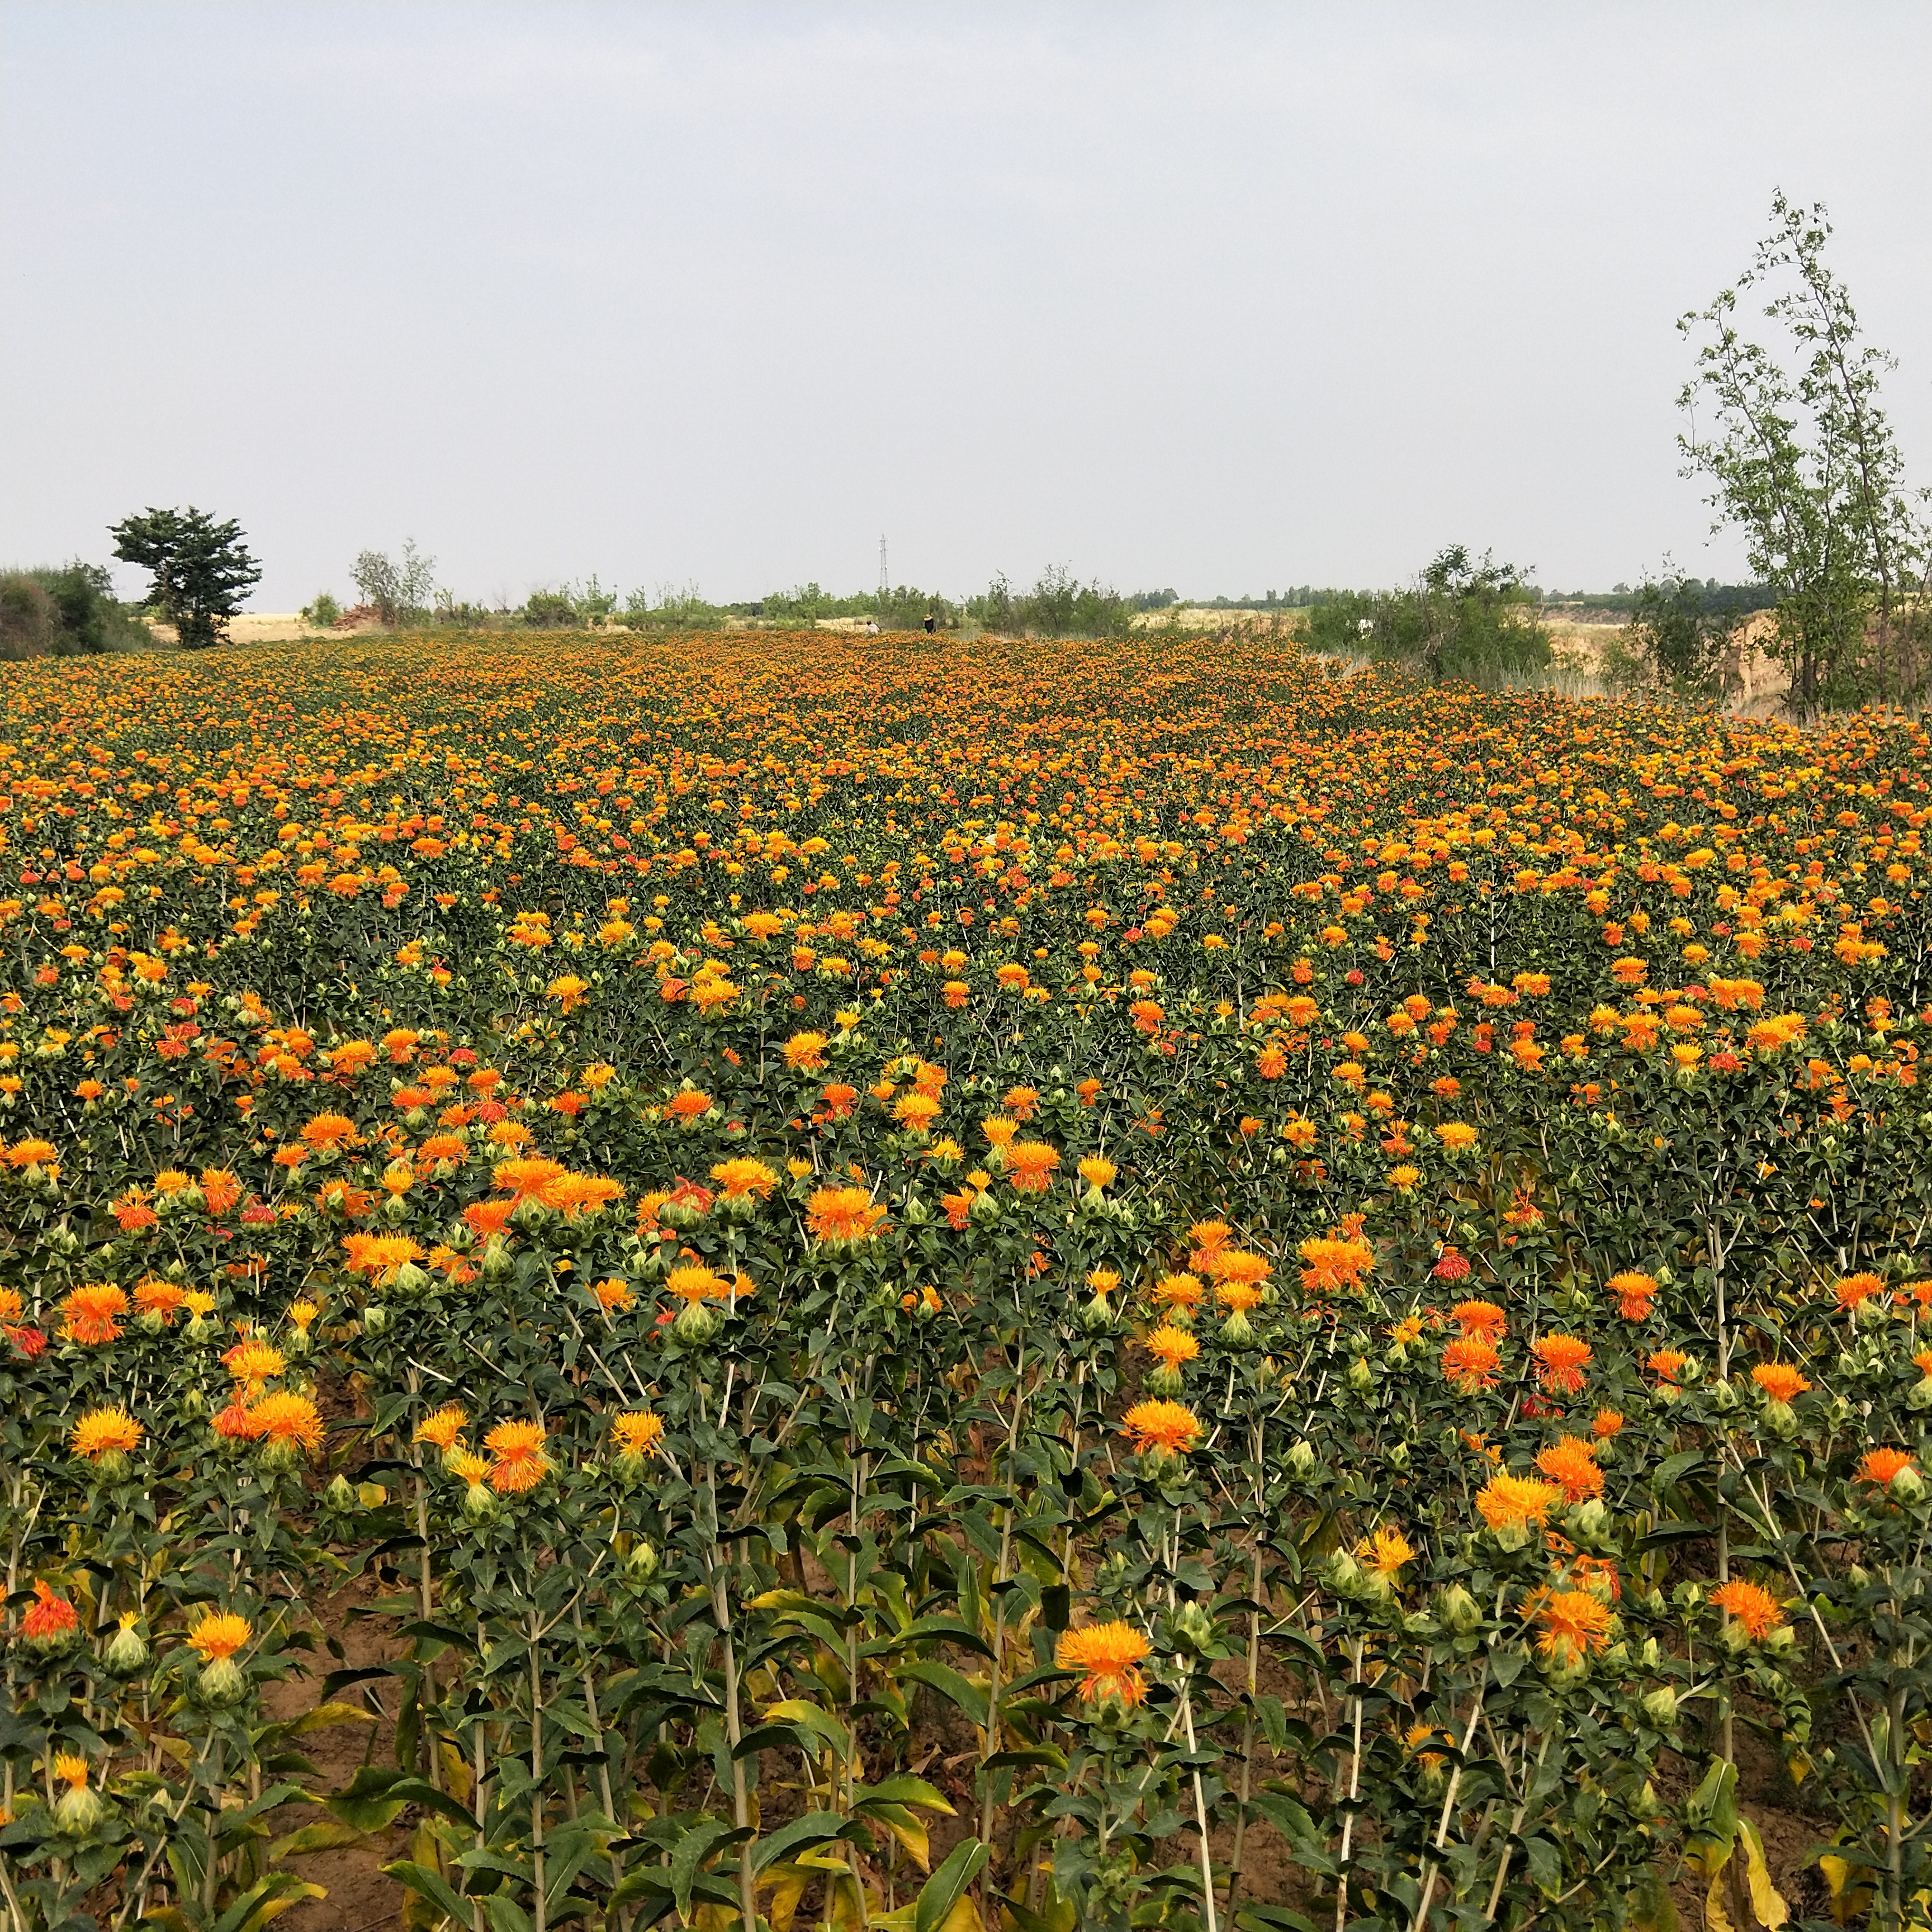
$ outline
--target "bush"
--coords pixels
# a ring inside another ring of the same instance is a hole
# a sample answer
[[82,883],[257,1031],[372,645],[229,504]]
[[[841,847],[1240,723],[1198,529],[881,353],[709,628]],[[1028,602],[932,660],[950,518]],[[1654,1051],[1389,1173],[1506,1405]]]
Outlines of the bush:
[[986,593],[968,603],[968,611],[986,629],[998,632],[1047,638],[1126,635],[1137,609],[1150,607],[1095,582],[1083,586],[1066,568],[1054,565],[1045,569],[1030,591],[1016,593],[1004,573],[996,576]]
[[106,570],[76,561],[61,568],[38,567],[0,572],[0,658],[15,660],[38,656],[92,654],[145,647],[152,641],[136,610],[116,599]]
[[574,628],[580,620],[572,599],[565,592],[553,590],[534,591],[527,599],[523,614],[525,624],[532,629],[556,629]]
[[333,628],[342,616],[342,608],[333,595],[326,591],[318,594],[313,603],[303,608],[300,614],[304,621],[313,628],[325,630]]
[[1466,548],[1457,544],[1442,550],[1412,586],[1385,592],[1342,592],[1313,606],[1306,623],[1308,640],[1318,650],[1409,665],[1434,683],[1450,677],[1495,688],[1546,670],[1554,658],[1548,632],[1532,615],[1539,599],[1524,577],[1510,565],[1495,565],[1488,553],[1474,563]]

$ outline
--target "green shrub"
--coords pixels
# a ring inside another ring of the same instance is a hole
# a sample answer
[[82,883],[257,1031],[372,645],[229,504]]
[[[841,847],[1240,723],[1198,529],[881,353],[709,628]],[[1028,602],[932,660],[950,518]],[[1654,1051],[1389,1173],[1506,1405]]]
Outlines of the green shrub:
[[305,623],[316,629],[328,629],[334,626],[342,614],[341,606],[332,594],[325,591],[320,593],[311,604],[303,608],[300,614]]
[[107,571],[76,560],[62,567],[35,567],[0,572],[0,658],[15,660],[46,655],[92,654],[145,647],[152,640],[134,609],[116,600]]

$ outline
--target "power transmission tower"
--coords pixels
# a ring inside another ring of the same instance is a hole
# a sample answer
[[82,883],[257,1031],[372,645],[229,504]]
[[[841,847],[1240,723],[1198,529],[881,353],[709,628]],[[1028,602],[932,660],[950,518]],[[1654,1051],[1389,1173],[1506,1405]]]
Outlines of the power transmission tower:
[[885,535],[882,532],[879,544],[879,592],[882,598],[890,594],[890,581],[888,572],[886,540]]

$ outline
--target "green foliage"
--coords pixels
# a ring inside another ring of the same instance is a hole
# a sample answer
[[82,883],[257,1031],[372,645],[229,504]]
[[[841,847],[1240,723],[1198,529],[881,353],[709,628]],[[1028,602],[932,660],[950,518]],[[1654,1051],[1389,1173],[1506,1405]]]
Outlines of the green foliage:
[[332,628],[342,615],[341,606],[332,594],[326,591],[319,594],[311,604],[303,608],[300,614],[304,622],[314,628],[324,629]]
[[372,608],[385,628],[394,628],[427,618],[434,598],[434,558],[418,554],[413,538],[405,540],[400,560],[368,549],[360,553],[351,572],[364,603]]
[[1666,578],[1645,580],[1635,595],[1628,644],[1652,680],[1683,697],[1700,699],[1714,699],[1725,693],[1732,641],[1751,612],[1733,597],[1708,590],[1696,579]]
[[821,619],[869,619],[878,624],[882,632],[911,632],[922,629],[930,617],[936,628],[955,629],[961,621],[961,606],[940,595],[905,584],[882,592],[863,592],[843,597],[827,592],[814,581],[789,592],[775,592],[766,596],[747,612],[770,622],[808,626]]
[[40,567],[0,572],[0,659],[96,653],[144,647],[151,640],[137,614],[116,600],[107,571],[76,560],[60,568]]
[[989,630],[1004,634],[1050,638],[1114,636],[1127,634],[1137,609],[1145,608],[1095,581],[1084,586],[1064,566],[1046,568],[1030,590],[1016,592],[1003,573],[997,576],[982,596],[969,601],[967,614]]
[[1472,562],[1466,547],[1455,544],[1439,553],[1412,586],[1392,592],[1344,592],[1315,604],[1306,622],[1306,636],[1316,649],[1333,655],[1364,657],[1417,669],[1432,683],[1451,677],[1490,687],[1525,680],[1547,669],[1553,658],[1548,632],[1535,618],[1538,595],[1511,565],[1494,563],[1486,551],[1480,563]]
[[261,579],[261,567],[247,549],[239,524],[232,519],[219,523],[191,505],[186,510],[150,508],[112,527],[116,557],[148,569],[153,576],[148,605],[176,628],[178,644],[185,649],[206,648],[221,641],[245,594]]
[[[1706,477],[1720,526],[1736,526],[1745,537],[1751,568],[1775,591],[1774,650],[1791,677],[1791,702],[1801,716],[1876,699],[1906,699],[1924,691],[1932,650],[1931,546],[1922,512],[1925,493],[1908,493],[1895,433],[1878,402],[1880,376],[1897,368],[1895,359],[1864,340],[1849,295],[1823,260],[1830,228],[1822,205],[1803,211],[1776,194],[1772,227],[1738,285],[1678,324],[1685,335],[1702,331],[1696,376],[1678,398],[1691,421],[1678,441],[1688,475]],[[1735,324],[1740,290],[1770,293],[1763,314],[1780,326],[1787,340],[1781,355],[1742,338]],[[1700,399],[1715,410],[1710,429],[1700,431],[1693,410]]]

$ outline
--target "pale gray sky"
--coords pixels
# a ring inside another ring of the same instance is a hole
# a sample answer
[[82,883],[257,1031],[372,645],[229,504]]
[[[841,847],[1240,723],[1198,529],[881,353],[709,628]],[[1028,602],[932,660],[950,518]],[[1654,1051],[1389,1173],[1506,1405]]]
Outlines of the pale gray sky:
[[1834,254],[1871,334],[1903,359],[1888,394],[1917,482],[1932,481],[1932,8],[1922,4],[1174,5],[110,4],[0,6],[1,552],[9,562],[106,556],[104,525],[140,506],[190,502],[242,520],[267,566],[256,608],[289,609],[326,586],[346,596],[354,554],[415,536],[460,595],[492,598],[594,571],[622,587],[688,583],[735,598],[812,578],[843,590],[873,582],[884,530],[895,578],[956,593],[1059,562],[1126,589],[1171,584],[1190,594],[1401,579],[1453,540],[1534,567],[1546,586],[1604,587],[1660,562],[1729,575],[1741,562],[1676,472],[1674,395],[1690,363],[1672,323],[1746,265],[1774,188],[1831,206]]

